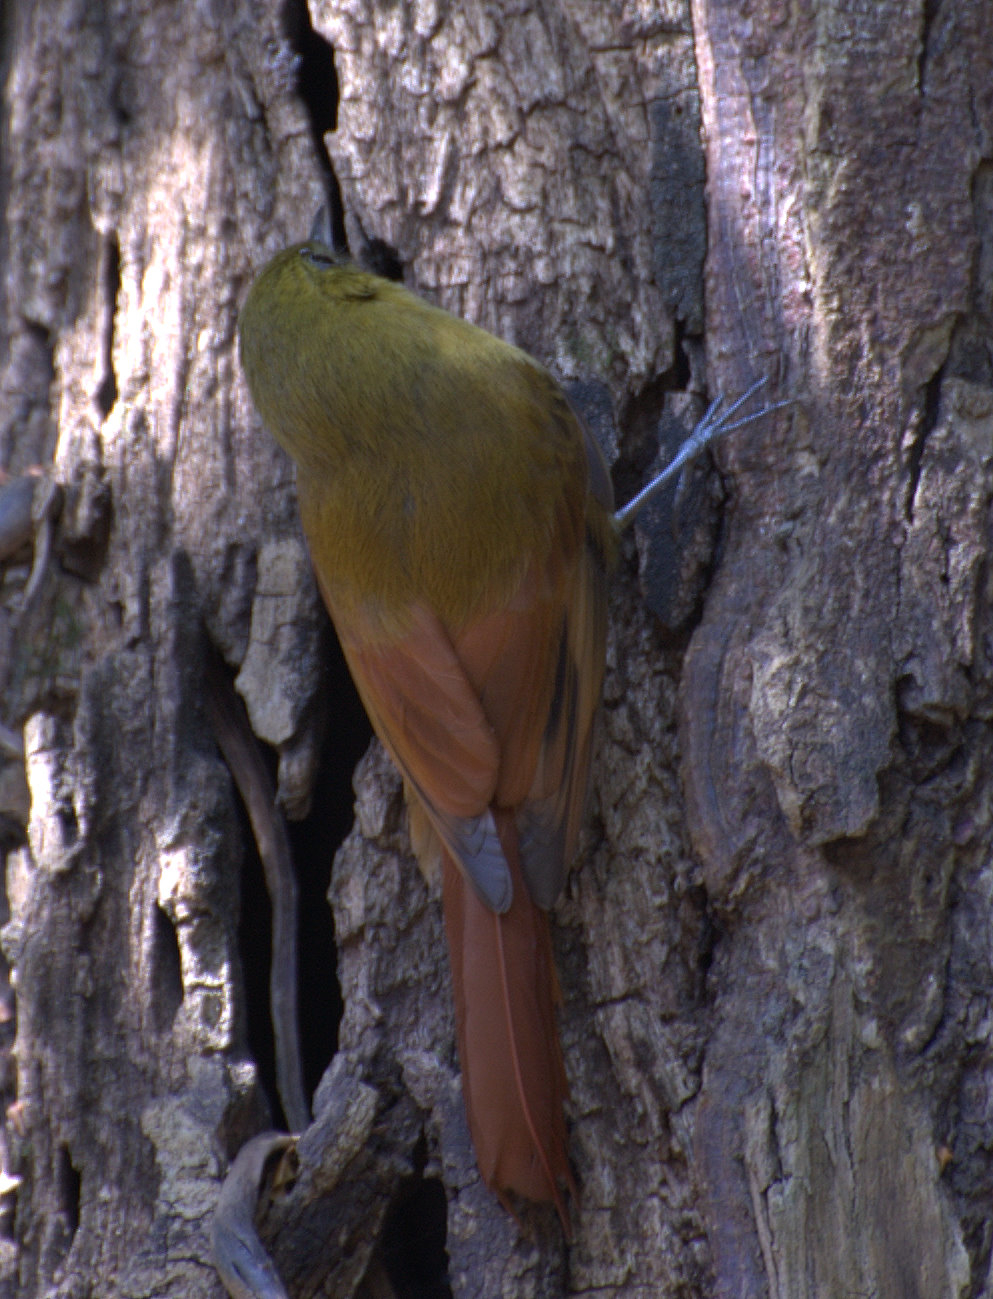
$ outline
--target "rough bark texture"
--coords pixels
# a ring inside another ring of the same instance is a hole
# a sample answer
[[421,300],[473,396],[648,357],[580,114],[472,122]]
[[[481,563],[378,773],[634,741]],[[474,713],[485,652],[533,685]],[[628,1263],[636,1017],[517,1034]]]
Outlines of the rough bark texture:
[[[0,1292],[14,1296],[221,1295],[208,1253],[208,1221],[230,1158],[272,1118],[248,1045],[251,1014],[238,941],[239,877],[251,836],[203,706],[212,655],[234,676],[256,736],[275,753],[282,806],[306,814],[325,731],[339,722],[326,633],[294,514],[292,471],[258,426],[237,368],[234,321],[253,267],[306,229],[334,169],[354,252],[533,352],[574,389],[612,454],[621,498],[643,478],[677,415],[690,423],[706,390],[735,392],[762,373],[798,405],[718,449],[728,504],[715,553],[717,489],[699,481],[680,546],[651,525],[626,547],[613,589],[608,673],[588,843],[555,914],[573,1160],[581,1190],[568,1247],[550,1210],[510,1218],[480,1186],[462,1113],[438,897],[412,865],[398,781],[377,749],[357,771],[357,825],[336,858],[331,891],[344,1010],[336,1058],[312,1100],[316,1120],[266,1183],[258,1226],[293,1295],[414,1294],[390,1250],[405,1214],[424,1230],[415,1190],[440,1178],[448,1198],[448,1281],[455,1296],[993,1297],[993,942],[993,581],[989,561],[993,481],[993,17],[986,1],[758,0],[576,0],[312,0],[309,20],[301,3],[21,0],[4,10],[0,383],[0,832],[10,916],[2,940],[16,980],[16,1071],[4,1038],[5,1176],[0,1182]],[[687,644],[683,629],[709,576],[702,618]]]
[[8,1278],[10,1294],[219,1294],[206,1253],[206,1228],[228,1154],[260,1123],[264,1109],[247,1051],[236,934],[242,845],[232,785],[207,729],[202,701],[206,641],[211,638],[233,666],[263,660],[268,692],[255,709],[255,728],[270,744],[286,746],[287,785],[314,742],[305,723],[319,680],[317,608],[294,515],[289,467],[259,434],[237,372],[233,342],[237,309],[252,266],[318,198],[305,115],[293,93],[293,66],[272,10],[264,6],[56,3],[14,4],[6,24],[5,295],[0,462],[11,476],[40,463],[65,484],[64,535],[70,541],[91,482],[109,497],[112,522],[103,552],[89,573],[52,563],[38,602],[53,613],[21,626],[17,573],[7,570],[4,721],[24,728],[31,802],[26,844],[7,856],[11,918],[3,937],[18,985],[16,1108],[11,1172],[17,1175],[17,1253]]
[[684,668],[681,706],[688,821],[724,936],[715,951],[706,1059],[694,1119],[694,1153],[719,1295],[956,1295],[980,1291],[989,1256],[989,1018],[974,996],[991,978],[983,902],[990,874],[990,514],[993,425],[990,337],[990,161],[993,144],[993,26],[987,5],[750,5],[698,2],[694,9],[711,190],[707,278],[711,372],[729,386],[773,365],[801,399],[794,419],[760,441],[740,439],[726,452],[739,488],[726,554]]

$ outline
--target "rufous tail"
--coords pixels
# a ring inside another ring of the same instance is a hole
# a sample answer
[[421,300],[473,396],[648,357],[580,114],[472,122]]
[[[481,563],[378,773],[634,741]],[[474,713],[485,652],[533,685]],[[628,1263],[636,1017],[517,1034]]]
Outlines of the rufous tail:
[[516,829],[511,811],[495,811],[497,826],[513,879],[514,896],[510,909],[501,916],[486,907],[446,852],[443,856],[443,903],[452,974],[459,1051],[466,1111],[482,1179],[503,1200],[511,1192],[531,1200],[554,1202],[567,1233],[570,1229],[561,1187],[574,1188],[568,1157],[563,1103],[568,1091],[555,1018],[557,986],[546,914],[532,902],[520,868]]

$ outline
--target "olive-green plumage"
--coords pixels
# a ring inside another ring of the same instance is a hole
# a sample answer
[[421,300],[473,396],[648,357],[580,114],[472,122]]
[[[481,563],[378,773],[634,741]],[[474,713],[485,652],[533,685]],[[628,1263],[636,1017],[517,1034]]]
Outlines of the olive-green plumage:
[[[528,559],[546,554],[564,525],[576,545],[587,512],[587,450],[574,413],[552,377],[523,351],[422,300],[401,286],[342,261],[318,244],[304,244],[277,253],[255,282],[241,316],[242,363],[257,409],[271,432],[300,466],[299,491],[302,516],[313,519],[320,538],[309,537],[316,568],[333,573],[342,599],[372,597],[397,609],[424,597],[446,624],[466,622],[486,598],[513,590]],[[612,544],[606,510],[594,521],[605,549]]]
[[440,845],[445,859],[444,894],[467,1109],[483,1177],[500,1193],[555,1200],[565,1218],[559,1183],[570,1183],[562,1105],[566,1082],[553,1022],[556,985],[544,908],[552,904],[575,852],[587,786],[592,730],[604,668],[606,570],[614,547],[609,480],[597,449],[551,375],[519,349],[425,302],[393,283],[362,271],[318,242],[284,249],[264,268],[250,291],[240,321],[241,360],[256,406],[270,431],[297,462],[301,517],[321,590],[374,726],[403,773],[414,810],[422,815],[415,841],[423,860]]

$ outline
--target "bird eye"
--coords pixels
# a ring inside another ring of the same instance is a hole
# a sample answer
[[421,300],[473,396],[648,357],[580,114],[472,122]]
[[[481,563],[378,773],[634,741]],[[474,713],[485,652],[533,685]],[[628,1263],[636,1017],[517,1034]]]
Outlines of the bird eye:
[[322,252],[309,247],[302,247],[300,250],[300,255],[313,265],[324,268],[333,266],[337,263],[331,254]]

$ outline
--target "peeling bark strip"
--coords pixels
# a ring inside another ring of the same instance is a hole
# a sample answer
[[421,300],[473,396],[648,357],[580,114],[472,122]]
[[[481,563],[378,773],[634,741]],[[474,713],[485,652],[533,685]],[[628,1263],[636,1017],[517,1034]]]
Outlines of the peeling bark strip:
[[285,1117],[293,1132],[301,1132],[310,1120],[310,1111],[303,1085],[297,998],[298,967],[297,954],[297,914],[298,894],[285,821],[276,801],[276,792],[247,719],[245,710],[217,661],[208,661],[204,704],[216,742],[228,766],[246,810],[263,867],[273,915],[270,990],[270,1009],[275,1047],[277,1086]]
[[[655,455],[658,417],[698,399],[703,324],[713,390],[740,391],[762,372],[804,399],[795,418],[736,437],[718,451],[730,506],[704,615],[683,662],[640,603],[633,546],[612,590],[612,637],[589,849],[555,918],[579,1214],[568,1258],[538,1220],[525,1239],[479,1185],[461,1112],[438,909],[409,860],[398,787],[378,752],[357,774],[358,825],[336,860],[332,889],[345,1008],[339,1057],[316,1096],[296,1185],[281,1188],[258,1225],[293,1294],[380,1294],[412,1187],[443,1179],[448,1198],[448,1281],[455,1296],[596,1294],[606,1299],[991,1294],[991,990],[993,623],[989,554],[993,296],[993,14],[985,0],[755,1],[682,0],[313,1],[314,60],[294,61],[310,40],[303,2],[166,5],[160,0],[15,0],[4,7],[3,306],[0,318],[0,469],[12,479],[49,467],[66,494],[28,648],[13,635],[31,551],[0,559],[0,721],[25,737],[30,812],[16,755],[0,755],[0,839],[11,913],[2,939],[17,980],[17,1056],[0,1055],[7,1173],[22,1180],[0,1200],[0,1294],[14,1296],[219,1296],[207,1227],[229,1159],[270,1120],[247,1048],[237,929],[242,821],[203,712],[203,625],[237,679],[257,735],[277,751],[283,806],[305,809],[319,745],[322,625],[296,525],[291,470],[258,429],[235,367],[234,321],[252,270],[307,227],[336,167],[353,245],[399,265],[414,287],[534,352],[561,376],[607,381],[619,416],[617,492],[624,499]],[[706,141],[706,298],[698,281],[704,238],[696,125],[701,107]]]

